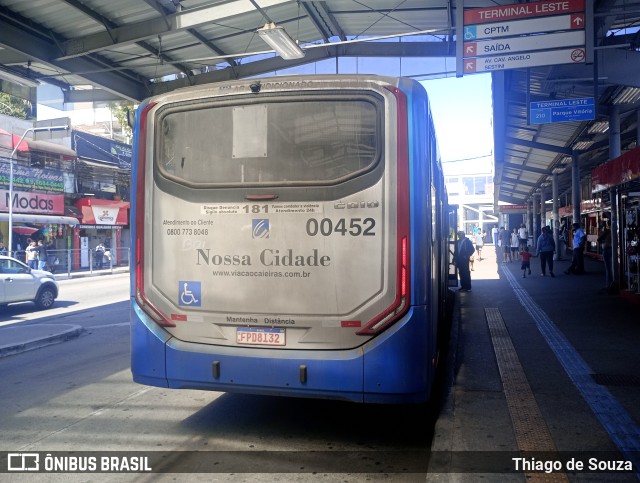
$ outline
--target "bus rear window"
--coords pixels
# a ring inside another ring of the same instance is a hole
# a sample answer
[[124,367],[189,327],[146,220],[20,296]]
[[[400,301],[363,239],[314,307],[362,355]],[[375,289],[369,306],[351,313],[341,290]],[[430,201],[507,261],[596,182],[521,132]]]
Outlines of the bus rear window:
[[336,98],[307,101],[269,101],[262,103],[230,104],[205,104],[201,107],[173,105],[161,111],[157,127],[157,166],[162,175],[177,182],[189,185],[240,185],[327,184],[351,178],[371,169],[380,157],[382,141],[381,113],[377,103],[364,97],[360,99],[346,99]]

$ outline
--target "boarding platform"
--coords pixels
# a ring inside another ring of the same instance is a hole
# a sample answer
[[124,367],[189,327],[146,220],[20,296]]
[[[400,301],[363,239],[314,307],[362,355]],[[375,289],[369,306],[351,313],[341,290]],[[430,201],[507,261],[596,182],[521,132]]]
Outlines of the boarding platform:
[[484,246],[482,260],[475,259],[472,275],[472,292],[456,292],[451,342],[448,357],[449,364],[446,402],[435,428],[428,481],[488,481],[640,481],[640,305],[635,294],[611,294],[605,287],[604,264],[599,260],[585,259],[585,275],[565,275],[570,259],[553,262],[555,277],[541,276],[540,258],[531,258],[531,274],[523,278],[520,261],[508,263],[497,260],[493,246]]

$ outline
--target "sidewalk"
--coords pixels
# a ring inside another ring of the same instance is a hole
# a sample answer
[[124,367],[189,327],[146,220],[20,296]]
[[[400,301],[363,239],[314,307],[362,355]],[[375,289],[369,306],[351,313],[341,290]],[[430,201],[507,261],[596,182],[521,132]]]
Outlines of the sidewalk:
[[64,280],[76,278],[99,276],[108,275],[119,273],[126,273],[130,272],[129,266],[118,266],[113,268],[93,269],[86,269],[72,270],[70,273],[66,271],[62,272],[58,272],[54,273],[55,279],[58,280]]
[[[586,274],[579,276],[563,273],[571,263],[568,259],[554,262],[555,278],[541,276],[540,258],[531,259],[532,275],[523,278],[519,262],[497,262],[493,246],[484,246],[482,261],[475,260],[471,293],[456,293],[447,380],[451,381],[445,404],[435,427],[428,481],[452,481],[452,473],[456,473],[455,481],[477,481],[480,472],[484,481],[525,481],[525,471],[514,471],[512,458],[536,452],[578,458],[593,454],[602,459],[633,460],[637,472],[640,467],[640,358],[640,308],[620,295],[609,295],[605,289],[603,262],[585,259]],[[564,471],[553,475],[529,471],[526,480],[548,476],[559,477],[559,481],[636,481],[640,473],[585,473]]]

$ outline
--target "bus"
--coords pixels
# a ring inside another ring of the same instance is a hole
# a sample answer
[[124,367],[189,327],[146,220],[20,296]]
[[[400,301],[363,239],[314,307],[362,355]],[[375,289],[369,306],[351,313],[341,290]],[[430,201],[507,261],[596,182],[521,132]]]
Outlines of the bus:
[[131,368],[135,382],[151,386],[332,399],[381,404],[420,403],[429,400],[437,367],[439,330],[443,327],[448,271],[447,197],[428,98],[423,86],[412,79],[362,75],[319,75],[246,79],[186,88],[149,98],[138,107],[134,128],[132,201]]

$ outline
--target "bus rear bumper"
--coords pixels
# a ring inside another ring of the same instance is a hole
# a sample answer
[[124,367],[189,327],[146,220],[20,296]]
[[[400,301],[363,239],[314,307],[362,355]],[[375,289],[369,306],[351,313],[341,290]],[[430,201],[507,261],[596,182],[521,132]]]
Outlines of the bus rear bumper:
[[356,402],[393,404],[400,403],[417,403],[427,401],[430,390],[431,375],[428,333],[425,318],[428,313],[425,307],[413,307],[406,316],[384,332],[358,348],[335,351],[291,350],[268,348],[241,348],[185,342],[173,338],[144,313],[133,300],[131,314],[132,373],[134,381],[151,386],[271,395],[336,399]]

